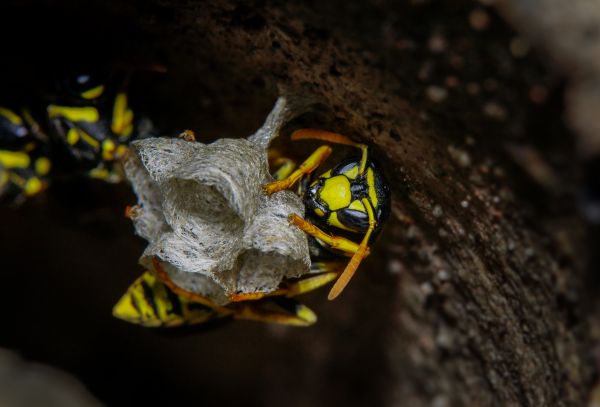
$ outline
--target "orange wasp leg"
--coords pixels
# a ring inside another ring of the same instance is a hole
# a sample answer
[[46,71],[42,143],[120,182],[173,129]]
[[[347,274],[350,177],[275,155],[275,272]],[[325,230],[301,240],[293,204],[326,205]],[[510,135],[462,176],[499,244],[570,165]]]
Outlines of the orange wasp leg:
[[331,147],[325,145],[320,147],[314,152],[294,171],[285,179],[276,181],[263,185],[263,192],[268,195],[284,190],[290,189],[303,175],[311,173],[330,155],[332,150]]
[[311,309],[302,304],[294,302],[293,310],[283,311],[278,311],[262,308],[260,304],[243,305],[234,315],[235,319],[251,320],[255,321],[271,323],[294,326],[309,326],[315,323],[317,319],[317,317]]
[[[360,246],[356,243],[344,237],[331,235],[323,231],[310,222],[295,214],[291,214],[289,217],[290,222],[295,225],[307,234],[323,242],[333,249],[339,250],[350,254],[354,254],[358,251]],[[365,255],[368,255],[370,252],[367,246]]]
[[279,167],[272,175],[275,180],[283,180],[287,178],[296,168],[296,164],[294,160],[287,158],[281,158],[274,160],[273,165]]
[[293,297],[312,291],[336,279],[341,273],[341,269],[339,269],[339,264],[337,269],[331,271],[323,272],[316,274],[311,274],[302,277],[296,280],[284,282],[282,287],[274,291],[267,293],[258,292],[252,293],[241,293],[230,295],[229,300],[233,302],[260,300],[266,297],[283,296],[289,298]]

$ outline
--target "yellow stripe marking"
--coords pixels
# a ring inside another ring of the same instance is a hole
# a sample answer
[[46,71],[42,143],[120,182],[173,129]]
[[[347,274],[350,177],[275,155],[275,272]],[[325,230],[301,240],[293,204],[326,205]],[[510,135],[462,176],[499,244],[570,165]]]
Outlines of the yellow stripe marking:
[[11,110],[3,107],[0,107],[0,115],[4,117],[8,120],[13,124],[18,126],[23,124],[23,121],[21,117]]
[[130,137],[134,129],[133,124],[130,124],[125,127],[125,129],[121,132],[120,136],[124,138],[126,138]]
[[355,166],[343,173],[346,176],[351,179],[356,179],[356,178],[358,175],[358,170],[359,170],[358,166]]
[[98,167],[89,171],[88,175],[92,178],[104,180],[108,179],[111,175],[111,174],[106,168],[102,168]]
[[[128,108],[127,103],[127,95],[124,93],[120,93],[116,96],[113,111],[113,118],[111,126],[111,130],[118,135],[127,136],[131,134],[132,128],[130,129],[128,128],[132,125],[133,119],[133,112]],[[125,134],[128,132],[130,134]]]
[[94,138],[86,132],[80,129],[79,134],[80,136],[83,141],[94,148],[97,151],[100,147],[100,142]]
[[105,89],[104,85],[100,85],[98,86],[81,93],[81,96],[85,99],[89,100],[97,98],[103,93]]
[[23,188],[26,196],[32,196],[40,192],[44,189],[44,184],[39,178],[35,177],[28,179]]
[[297,304],[294,314],[265,309],[252,305],[248,305],[241,308],[233,315],[235,319],[251,320],[255,321],[278,324],[297,326],[308,326],[314,324],[317,320],[316,314],[309,308],[302,304]]
[[356,231],[350,228],[349,228],[341,223],[338,218],[337,213],[338,212],[332,212],[329,217],[327,222],[331,225],[344,230],[351,231]]
[[67,133],[67,137],[66,137],[68,145],[74,145],[78,142],[80,138],[79,131],[75,128],[70,128]]
[[128,151],[128,147],[124,145],[119,145],[116,150],[115,155],[115,156],[117,159],[125,157]]
[[[331,176],[331,169],[322,174],[319,178],[330,178]],[[317,181],[318,180],[315,180],[315,184]]]
[[357,200],[354,200],[348,207],[348,209],[356,210],[362,212],[366,212],[365,208],[361,201]]
[[45,157],[39,157],[35,162],[34,167],[35,165],[35,170],[38,175],[43,176],[48,174],[51,168],[51,163],[49,159]]
[[336,270],[331,272],[327,272],[313,276],[307,277],[293,283],[285,289],[285,295],[288,297],[293,297],[305,293],[312,291],[336,279],[342,270]]
[[54,105],[50,105],[47,107],[47,111],[49,118],[64,118],[70,121],[75,122],[86,122],[93,123],[99,121],[99,113],[97,109],[93,107],[71,107]]
[[107,139],[103,141],[102,146],[102,156],[103,160],[108,161],[114,160],[114,154],[116,150],[116,146],[114,142],[110,139]]
[[30,163],[30,159],[29,155],[23,152],[17,152],[5,150],[0,150],[0,164],[8,169],[17,168],[23,169],[29,167]]
[[378,201],[377,194],[375,188],[375,178],[373,170],[370,167],[367,171],[367,177],[368,191],[369,197],[374,208],[378,207]]

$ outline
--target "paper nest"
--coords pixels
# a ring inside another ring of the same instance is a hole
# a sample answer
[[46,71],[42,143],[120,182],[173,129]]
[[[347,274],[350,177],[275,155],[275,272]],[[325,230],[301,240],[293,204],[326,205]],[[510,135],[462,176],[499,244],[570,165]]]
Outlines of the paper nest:
[[288,223],[288,215],[292,213],[304,215],[304,207],[300,198],[288,190],[268,197],[263,194],[260,186],[272,180],[268,170],[267,149],[270,141],[277,137],[282,126],[305,109],[306,104],[300,102],[290,103],[282,96],[278,101],[262,127],[247,139],[220,139],[210,144],[165,138],[150,138],[131,143],[131,155],[125,165],[125,172],[138,198],[138,204],[141,208],[133,220],[136,233],[150,242],[140,259],[140,264],[152,270],[152,257],[158,258],[171,279],[180,287],[209,298],[221,305],[228,303],[228,296],[236,293],[269,292],[277,289],[283,279],[301,276],[310,270],[310,260],[307,239],[303,232]]

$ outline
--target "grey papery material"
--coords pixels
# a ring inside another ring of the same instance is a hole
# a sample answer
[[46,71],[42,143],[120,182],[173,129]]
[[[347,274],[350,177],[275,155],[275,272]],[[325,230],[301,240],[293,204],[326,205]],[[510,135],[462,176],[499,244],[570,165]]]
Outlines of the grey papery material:
[[282,97],[278,101],[262,127],[247,139],[220,139],[210,144],[165,138],[149,138],[132,143],[130,156],[125,165],[126,174],[137,196],[141,208],[133,221],[137,233],[149,242],[139,262],[146,267],[152,268],[152,257],[158,257],[175,283],[185,289],[205,296],[220,304],[228,303],[227,296],[235,293],[268,292],[275,290],[284,278],[297,277],[309,272],[310,260],[306,236],[301,230],[289,224],[288,215],[294,213],[304,216],[304,207],[300,198],[290,191],[283,191],[268,197],[262,193],[261,186],[272,179],[268,171],[267,150],[270,142],[290,119],[306,110],[306,104],[301,102],[289,103]]

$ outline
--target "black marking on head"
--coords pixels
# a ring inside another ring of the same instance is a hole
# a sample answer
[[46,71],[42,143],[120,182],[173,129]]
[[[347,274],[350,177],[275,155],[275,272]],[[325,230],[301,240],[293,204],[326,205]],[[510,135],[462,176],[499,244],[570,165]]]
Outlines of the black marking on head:
[[352,200],[360,200],[363,198],[368,197],[369,187],[365,176],[360,176],[355,180],[351,180],[350,179],[351,183],[350,187],[352,196]]
[[[322,218],[328,218],[330,211],[328,207],[320,201],[319,196],[320,191],[325,181],[325,178],[319,178],[316,183],[308,188],[305,193],[303,201],[307,211],[307,213],[310,213],[315,216]],[[322,217],[315,214],[314,211],[316,208],[320,209],[325,214]]]

